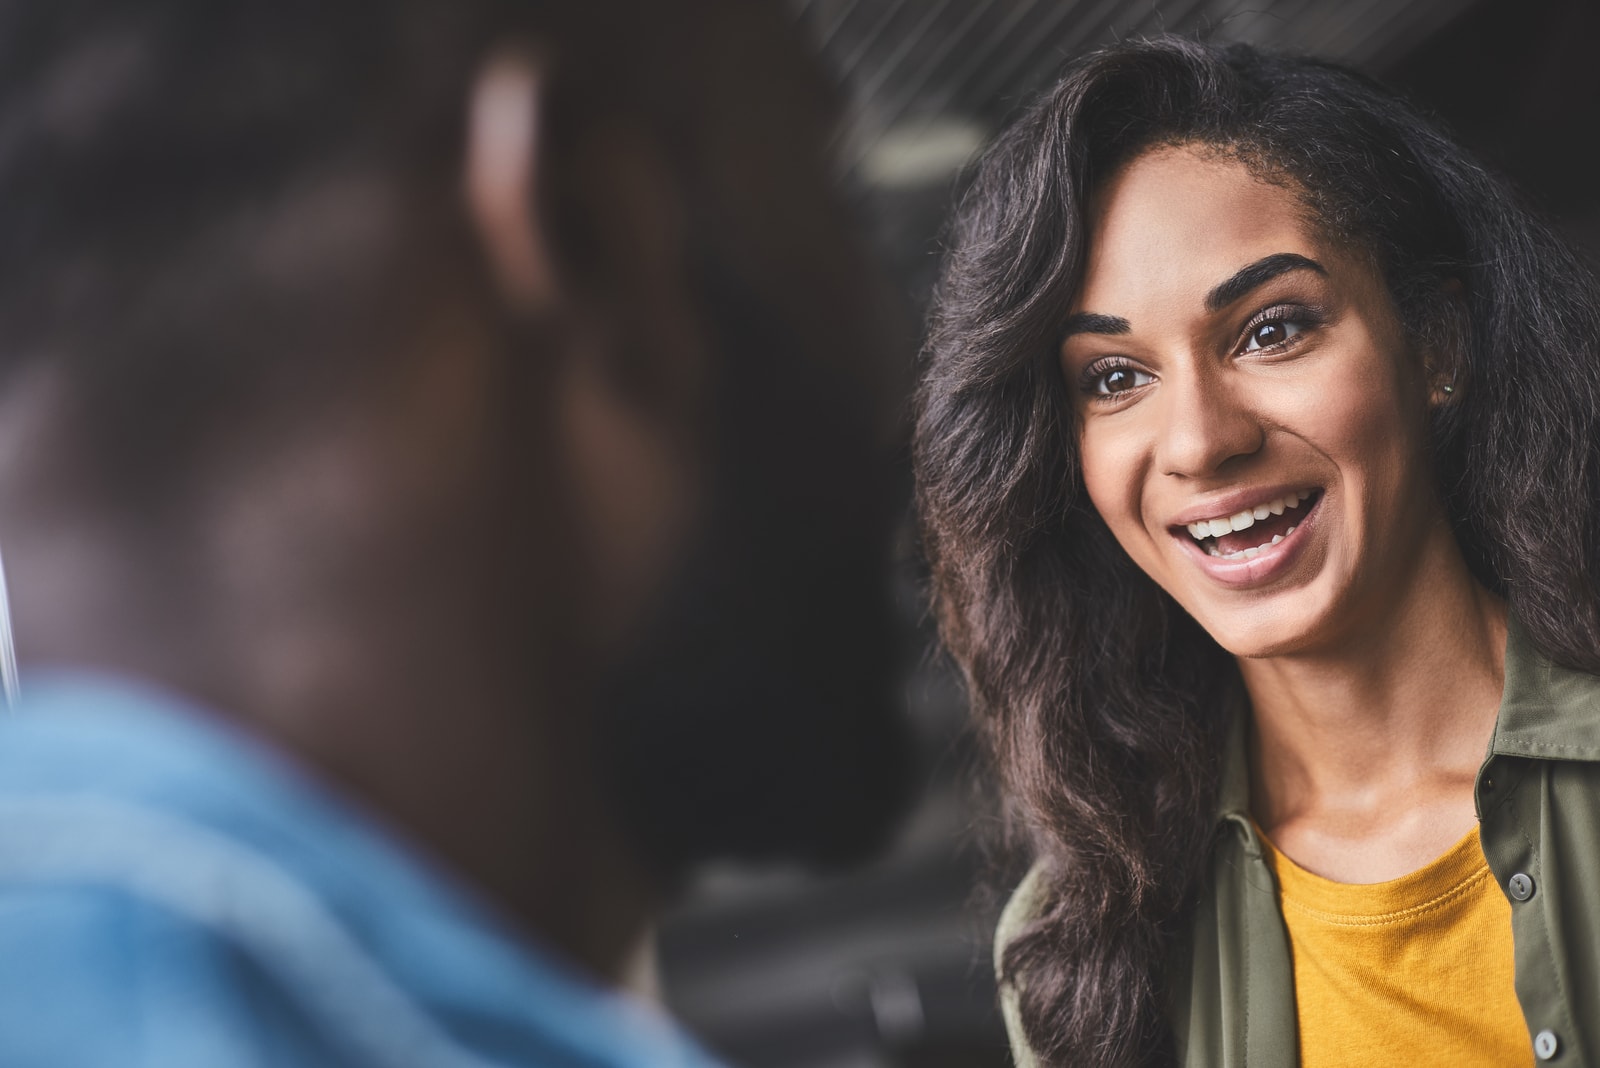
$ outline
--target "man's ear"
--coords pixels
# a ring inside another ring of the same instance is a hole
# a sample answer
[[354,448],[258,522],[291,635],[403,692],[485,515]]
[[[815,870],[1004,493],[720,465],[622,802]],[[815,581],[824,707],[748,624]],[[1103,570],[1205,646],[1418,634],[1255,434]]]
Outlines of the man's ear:
[[558,283],[553,252],[538,207],[541,176],[541,136],[544,81],[539,64],[528,51],[506,49],[493,52],[479,69],[471,89],[464,158],[464,188],[469,215],[485,253],[494,280],[503,298],[524,313],[545,309],[558,298]]
[[[470,219],[500,296],[515,313],[536,314],[579,299],[603,308],[609,347],[628,359],[609,367],[617,386],[630,382],[664,410],[689,406],[704,390],[706,338],[685,278],[686,214],[676,181],[660,146],[637,125],[615,117],[596,119],[578,144],[565,146],[558,173],[546,134],[549,102],[547,71],[534,49],[509,45],[492,53],[479,69],[471,88],[464,159],[464,190]],[[570,274],[542,208],[555,198],[562,198],[561,211],[585,220],[582,275]]]

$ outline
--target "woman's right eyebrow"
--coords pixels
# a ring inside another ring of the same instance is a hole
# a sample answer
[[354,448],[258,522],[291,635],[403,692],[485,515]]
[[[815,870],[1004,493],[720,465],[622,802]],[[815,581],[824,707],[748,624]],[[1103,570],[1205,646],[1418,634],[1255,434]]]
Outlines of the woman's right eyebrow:
[[[1327,272],[1320,263],[1297,253],[1283,252],[1269,255],[1247,265],[1212,289],[1205,298],[1206,310],[1213,312],[1218,311],[1274,278],[1296,270],[1309,270],[1324,277]],[[1090,312],[1080,312],[1069,317],[1062,330],[1062,342],[1076,334],[1123,335],[1131,332],[1131,322],[1122,317]]]
[[1297,270],[1309,270],[1324,277],[1327,272],[1320,263],[1297,253],[1282,252],[1266,256],[1244,267],[1212,289],[1205,299],[1206,309],[1211,312],[1220,311],[1256,288],[1281,275]]
[[1064,325],[1061,338],[1063,342],[1074,334],[1087,333],[1106,335],[1123,335],[1131,332],[1131,323],[1126,319],[1121,317],[1089,312],[1082,312],[1070,316]]

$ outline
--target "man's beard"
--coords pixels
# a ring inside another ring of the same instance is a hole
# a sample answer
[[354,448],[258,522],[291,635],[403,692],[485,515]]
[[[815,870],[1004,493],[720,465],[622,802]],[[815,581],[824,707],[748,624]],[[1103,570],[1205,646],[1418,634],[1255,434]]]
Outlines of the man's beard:
[[651,619],[605,681],[599,758],[611,773],[623,823],[659,873],[671,879],[704,860],[792,860],[825,866],[857,860],[882,844],[906,802],[910,733],[893,695],[896,667],[885,568],[870,546],[811,544],[796,530],[780,545],[758,545],[723,527],[697,540]]

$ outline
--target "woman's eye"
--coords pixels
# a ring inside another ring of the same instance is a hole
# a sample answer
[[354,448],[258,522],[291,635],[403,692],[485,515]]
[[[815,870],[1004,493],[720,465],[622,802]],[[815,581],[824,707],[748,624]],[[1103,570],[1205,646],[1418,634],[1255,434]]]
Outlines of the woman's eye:
[[1269,320],[1258,325],[1251,329],[1246,340],[1245,351],[1255,351],[1279,345],[1300,334],[1304,329],[1302,324],[1289,320]]
[[1153,379],[1150,374],[1127,367],[1116,367],[1105,371],[1095,376],[1092,382],[1093,392],[1100,395],[1111,395],[1121,393],[1150,383]]

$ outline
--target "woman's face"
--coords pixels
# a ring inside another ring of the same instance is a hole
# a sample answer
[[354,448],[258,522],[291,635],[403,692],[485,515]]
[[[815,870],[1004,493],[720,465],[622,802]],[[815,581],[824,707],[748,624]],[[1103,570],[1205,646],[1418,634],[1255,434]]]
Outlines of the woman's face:
[[1421,355],[1409,344],[1383,280],[1363,258],[1331,244],[1308,226],[1295,190],[1261,181],[1239,163],[1199,148],[1154,149],[1136,158],[1104,186],[1092,208],[1085,279],[1072,307],[1060,360],[1078,417],[1083,474],[1090,499],[1126,552],[1227,650],[1250,657],[1324,649],[1360,634],[1403,606],[1425,542],[1446,530],[1425,448],[1431,389]]

